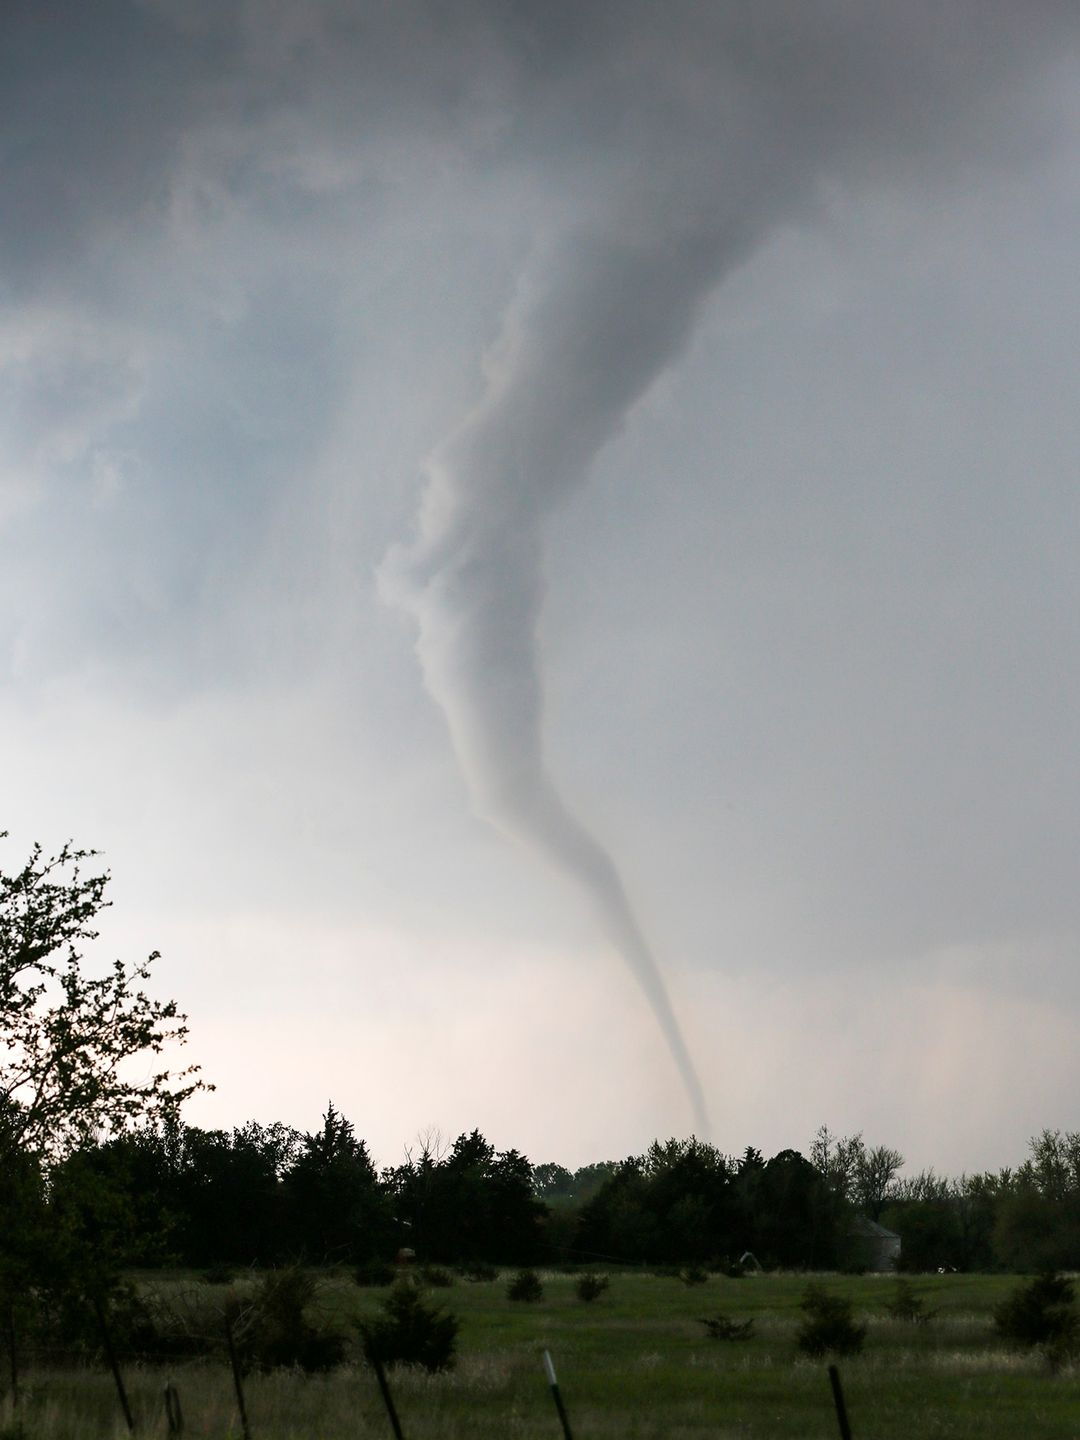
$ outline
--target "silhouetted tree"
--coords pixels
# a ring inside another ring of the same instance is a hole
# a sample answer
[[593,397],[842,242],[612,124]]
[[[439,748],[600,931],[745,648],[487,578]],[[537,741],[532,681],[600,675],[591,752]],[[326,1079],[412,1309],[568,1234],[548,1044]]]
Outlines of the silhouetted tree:
[[[142,989],[158,952],[133,965],[117,960],[101,975],[87,974],[81,949],[96,938],[95,919],[107,905],[108,871],[86,875],[84,867],[96,854],[67,845],[50,858],[36,844],[24,864],[12,874],[0,872],[0,1097],[10,1138],[33,1153],[56,1153],[98,1131],[119,1132],[138,1119],[171,1112],[200,1085],[194,1066],[175,1075],[165,1068],[146,1075],[145,1059],[186,1038],[187,1026],[174,1001],[154,1001]],[[125,1063],[138,1056],[145,1062],[137,1069]]]
[[534,1196],[532,1169],[527,1159],[515,1150],[499,1152],[476,1130],[458,1137],[447,1154],[441,1155],[426,1143],[417,1159],[408,1154],[404,1164],[387,1173],[400,1232],[424,1258],[449,1262],[487,1261],[526,1265],[536,1260],[540,1241],[540,1223],[547,1208]]
[[252,1123],[231,1132],[185,1127],[163,1137],[168,1163],[168,1205],[175,1213],[174,1243],[185,1264],[196,1265],[269,1263],[287,1256],[281,1176],[299,1148],[301,1136],[283,1124],[264,1127]]
[[742,1165],[738,1186],[748,1232],[746,1245],[764,1265],[827,1268],[837,1263],[849,1211],[842,1194],[807,1160],[797,1151],[783,1150],[762,1166],[758,1156],[752,1165]]
[[4,1120],[4,1111],[0,1106],[0,1330],[10,1355],[17,1352],[24,1321],[29,1318],[33,1299],[33,1287],[40,1282],[46,1233],[45,1183],[40,1161],[17,1142]]
[[732,1186],[735,1170],[731,1162],[712,1146],[695,1139],[654,1143],[643,1156],[626,1159],[583,1207],[577,1243],[583,1255],[593,1255],[632,1262],[668,1264],[703,1260],[730,1250],[737,1227],[737,1212]]
[[282,1189],[285,1231],[293,1251],[315,1262],[364,1260],[385,1253],[390,1244],[391,1226],[389,1203],[364,1142],[356,1137],[353,1125],[330,1103],[324,1117],[321,1131],[304,1136],[301,1147],[285,1174]]
[[574,1177],[570,1171],[561,1165],[551,1162],[533,1166],[533,1186],[536,1196],[546,1202],[559,1199],[569,1199],[573,1197]]
[[905,1163],[901,1153],[884,1145],[868,1148],[862,1146],[857,1157],[854,1181],[854,1198],[859,1211],[874,1221],[878,1221],[885,1206],[888,1202],[896,1175]]

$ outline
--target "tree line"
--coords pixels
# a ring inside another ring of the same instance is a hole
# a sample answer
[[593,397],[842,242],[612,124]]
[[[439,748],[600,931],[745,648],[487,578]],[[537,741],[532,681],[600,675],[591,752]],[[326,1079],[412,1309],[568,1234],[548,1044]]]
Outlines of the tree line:
[[330,1104],[318,1129],[306,1134],[285,1125],[250,1122],[230,1131],[200,1129],[174,1117],[107,1138],[86,1140],[47,1164],[9,1137],[0,1171],[0,1193],[8,1267],[14,1250],[52,1252],[55,1264],[85,1248],[105,1268],[168,1266],[370,1265],[389,1262],[405,1247],[424,1262],[459,1266],[616,1263],[669,1266],[859,1269],[869,1259],[856,1217],[872,1218],[901,1235],[903,1268],[1031,1271],[1080,1268],[1080,1133],[1043,1132],[1018,1168],[948,1180],[929,1172],[903,1179],[899,1152],[819,1131],[805,1155],[789,1148],[767,1159],[753,1147],[734,1157],[699,1139],[655,1141],[643,1154],[569,1170],[554,1163],[534,1165],[518,1150],[499,1151],[476,1130],[444,1146],[430,1138],[395,1165],[378,1169],[351,1122]]
[[805,1154],[788,1148],[769,1158],[753,1147],[734,1157],[699,1139],[655,1141],[643,1154],[569,1170],[553,1162],[535,1166],[518,1150],[499,1151],[476,1130],[446,1145],[423,1141],[397,1165],[378,1170],[352,1123],[331,1104],[314,1133],[254,1121],[230,1131],[189,1127],[181,1118],[182,1103],[204,1084],[196,1070],[146,1069],[146,1060],[185,1040],[186,1020],[173,1001],[155,1002],[143,989],[156,955],[130,966],[117,960],[101,974],[88,973],[82,958],[105,900],[108,872],[97,871],[94,854],[69,845],[49,857],[36,845],[18,870],[0,873],[0,1288],[12,1293],[53,1273],[113,1274],[131,1265],[378,1264],[407,1247],[425,1261],[469,1265],[574,1262],[858,1269],[866,1260],[863,1217],[899,1232],[909,1269],[1080,1269],[1080,1133],[1046,1131],[1032,1141],[1030,1156],[1015,1168],[949,1180],[928,1172],[904,1179],[898,1151],[820,1129]]

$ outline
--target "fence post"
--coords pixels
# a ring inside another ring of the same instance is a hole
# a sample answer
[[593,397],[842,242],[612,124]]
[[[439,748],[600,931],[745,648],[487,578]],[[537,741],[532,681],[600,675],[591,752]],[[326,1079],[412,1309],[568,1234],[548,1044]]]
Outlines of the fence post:
[[164,1400],[168,1434],[172,1436],[182,1435],[184,1427],[183,1417],[178,1390],[170,1380],[166,1385],[164,1391]]
[[388,1416],[395,1440],[404,1440],[403,1434],[400,1423],[389,1387],[384,1368],[380,1359],[374,1352],[372,1347],[365,1346],[367,1357],[375,1372],[380,1391]]
[[841,1438],[841,1440],[852,1440],[851,1432],[838,1370],[835,1365],[828,1365],[828,1371]]
[[567,1413],[563,1402],[550,1352],[546,1348],[543,1352],[543,1360],[549,1386],[562,1428],[565,1440],[572,1440],[572,1434]]
[[93,1306],[100,1330],[105,1355],[113,1376],[120,1404],[129,1432],[135,1432],[135,1423],[113,1346],[104,1308],[99,1296],[94,1295]]
[[224,1325],[227,1349],[231,1367],[244,1440],[251,1440],[250,1431],[246,1409],[240,1366],[235,1347],[230,1316],[226,1313],[224,1317]]
[[7,1311],[6,1337],[8,1350],[10,1373],[10,1381],[13,1409],[18,1406],[19,1398],[19,1381],[17,1351],[17,1339],[15,1317],[15,1302],[13,1298],[9,1300]]

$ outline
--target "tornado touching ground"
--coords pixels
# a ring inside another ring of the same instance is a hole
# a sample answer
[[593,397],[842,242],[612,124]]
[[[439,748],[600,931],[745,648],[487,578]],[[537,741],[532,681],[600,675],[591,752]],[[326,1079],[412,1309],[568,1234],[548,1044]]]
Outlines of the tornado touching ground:
[[680,233],[658,223],[653,233],[577,235],[548,258],[534,289],[509,315],[482,401],[430,459],[418,542],[391,555],[384,572],[388,586],[419,621],[418,649],[427,685],[444,710],[477,809],[504,830],[544,854],[587,894],[610,941],[627,962],[652,1007],[685,1087],[700,1134],[709,1129],[704,1094],[661,975],[612,858],[581,823],[558,791],[545,762],[542,727],[543,695],[537,648],[537,628],[543,597],[543,525],[554,504],[584,478],[590,462],[631,405],[682,342],[719,262],[738,250],[737,232],[719,224]]
[[658,963],[642,932],[613,858],[577,817],[546,765],[537,629],[543,603],[545,525],[554,508],[579,486],[632,407],[683,349],[707,297],[777,224],[794,223],[837,187],[883,183],[912,164],[947,168],[957,147],[979,150],[979,115],[1012,93],[1010,81],[1075,27],[1069,6],[1046,3],[1029,8],[989,1],[891,6],[841,3],[608,4],[587,0],[577,5],[509,6],[484,49],[499,56],[499,134],[548,169],[554,200],[525,259],[488,355],[476,402],[428,457],[416,537],[390,551],[381,570],[382,592],[415,618],[424,681],[443,711],[477,811],[551,861],[583,890],[649,1002],[679,1073],[699,1132],[709,1131],[705,1098]]

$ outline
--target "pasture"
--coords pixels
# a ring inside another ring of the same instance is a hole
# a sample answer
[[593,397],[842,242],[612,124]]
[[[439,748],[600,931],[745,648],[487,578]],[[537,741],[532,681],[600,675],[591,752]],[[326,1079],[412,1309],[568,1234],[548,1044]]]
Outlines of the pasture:
[[[535,1303],[511,1303],[506,1297],[507,1274],[492,1282],[457,1282],[430,1295],[460,1319],[457,1366],[445,1375],[395,1369],[389,1376],[406,1440],[560,1439],[561,1429],[544,1380],[541,1356],[546,1347],[553,1356],[576,1439],[693,1440],[705,1436],[744,1440],[810,1440],[839,1434],[824,1363],[800,1356],[795,1342],[806,1275],[773,1275],[731,1279],[711,1274],[706,1284],[688,1287],[675,1277],[614,1272],[610,1289],[590,1305],[576,1298],[574,1276],[543,1271],[544,1295]],[[862,1355],[839,1361],[854,1440],[896,1440],[939,1435],[954,1440],[1039,1440],[1080,1435],[1080,1368],[1068,1366],[1053,1374],[1042,1355],[1010,1353],[991,1333],[991,1307],[1020,1282],[1014,1276],[915,1276],[913,1287],[937,1313],[927,1326],[892,1319],[886,1310],[896,1284],[890,1277],[819,1277],[829,1290],[851,1297],[868,1334]],[[323,1377],[281,1372],[247,1377],[246,1394],[252,1440],[342,1440],[391,1434],[373,1374],[360,1358]],[[0,1433],[32,1440],[96,1440],[127,1435],[109,1376],[104,1370],[27,1367],[18,1416],[5,1398]],[[162,1390],[170,1379],[182,1398],[186,1437],[239,1437],[240,1425],[230,1372],[223,1362],[200,1360],[124,1367],[139,1434],[166,1436]],[[317,1310],[355,1335],[356,1320],[376,1314],[386,1291],[358,1287],[345,1275],[328,1275],[320,1285]],[[154,1302],[213,1306],[216,1289],[177,1275],[144,1279],[143,1289]],[[755,1323],[752,1339],[735,1343],[710,1340],[699,1319],[719,1313]]]

